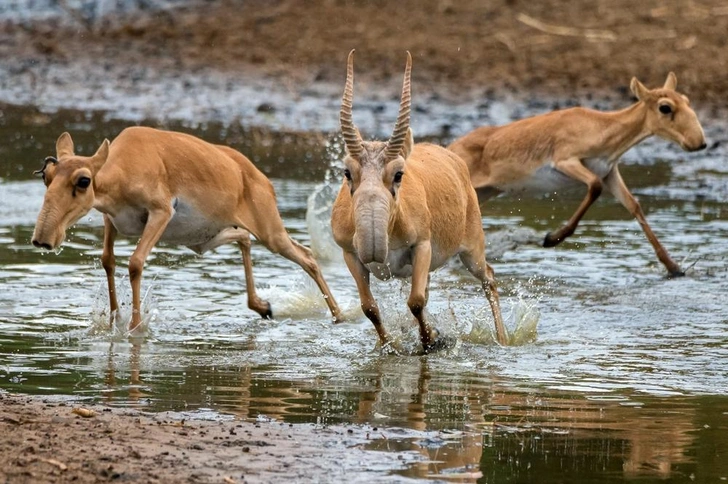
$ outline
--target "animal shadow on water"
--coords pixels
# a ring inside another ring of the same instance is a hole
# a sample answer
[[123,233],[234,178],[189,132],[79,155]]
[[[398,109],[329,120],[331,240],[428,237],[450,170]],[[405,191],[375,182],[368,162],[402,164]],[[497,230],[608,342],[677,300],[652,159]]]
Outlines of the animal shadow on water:
[[340,122],[346,150],[344,178],[332,210],[331,224],[334,239],[342,250],[345,262],[356,283],[363,312],[373,324],[384,349],[391,345],[392,339],[383,325],[380,310],[370,288],[370,275],[379,279],[410,278],[413,284],[406,304],[418,323],[423,352],[428,354],[452,343],[427,321],[425,310],[429,295],[430,272],[442,266],[457,254],[469,272],[479,280],[492,312],[499,344],[508,344],[508,336],[502,319],[494,272],[485,259],[485,242],[477,196],[470,182],[467,166],[458,156],[442,147],[427,143],[415,144],[409,125],[411,102],[411,56],[408,52],[399,113],[392,136],[385,142],[363,140],[352,120],[353,79],[353,50],[347,62],[347,75],[340,116]]

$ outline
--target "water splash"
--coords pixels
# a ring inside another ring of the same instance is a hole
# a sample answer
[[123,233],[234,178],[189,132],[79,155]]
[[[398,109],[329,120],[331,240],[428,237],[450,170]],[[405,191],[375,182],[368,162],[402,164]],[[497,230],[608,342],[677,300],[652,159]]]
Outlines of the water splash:
[[325,318],[329,314],[325,299],[318,287],[312,279],[306,275],[297,273],[293,284],[298,290],[292,292],[289,287],[281,287],[273,285],[258,290],[258,296],[270,302],[275,320],[280,320],[288,318],[296,319],[319,318]]
[[[522,346],[536,341],[538,334],[537,328],[540,317],[540,313],[535,302],[529,301],[519,298],[512,307],[511,312],[504,322],[506,326],[507,333],[508,346]],[[470,343],[485,345],[495,344],[496,338],[494,325],[483,314],[475,317],[469,330],[462,335],[462,339]],[[508,327],[513,327],[513,331],[508,331]]]
[[331,225],[331,211],[337,192],[333,185],[328,183],[324,183],[317,186],[308,198],[306,214],[306,223],[308,231],[310,235],[310,245],[315,257],[320,260],[328,261],[343,262],[343,258],[341,249],[334,241]]
[[310,245],[315,257],[320,260],[328,261],[343,262],[341,250],[334,240],[331,225],[331,211],[338,192],[339,180],[334,174],[343,167],[342,159],[344,151],[343,137],[338,132],[326,142],[325,153],[327,168],[324,182],[316,187],[307,199],[306,222],[307,228],[311,238]]
[[138,341],[148,339],[152,334],[151,330],[154,321],[158,320],[159,312],[153,291],[155,285],[151,283],[142,297],[141,306],[141,324],[130,331],[129,326],[132,316],[131,300],[132,300],[129,284],[122,278],[116,285],[117,298],[120,306],[118,310],[111,313],[109,306],[107,287],[105,283],[99,285],[96,291],[91,317],[91,324],[86,332],[87,336],[100,338],[105,341],[118,342],[133,340]]

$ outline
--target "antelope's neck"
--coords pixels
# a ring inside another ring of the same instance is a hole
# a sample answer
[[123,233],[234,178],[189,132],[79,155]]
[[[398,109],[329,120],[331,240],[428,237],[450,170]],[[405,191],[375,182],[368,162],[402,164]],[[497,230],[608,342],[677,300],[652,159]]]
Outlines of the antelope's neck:
[[647,125],[647,119],[646,106],[642,101],[637,103],[625,109],[618,111],[604,113],[600,113],[605,122],[602,134],[603,145],[610,154],[610,158],[614,159],[617,158],[632,147],[653,134]]
[[113,216],[115,215],[114,202],[108,191],[109,184],[104,172],[104,168],[101,168],[94,178],[94,209],[106,214]]

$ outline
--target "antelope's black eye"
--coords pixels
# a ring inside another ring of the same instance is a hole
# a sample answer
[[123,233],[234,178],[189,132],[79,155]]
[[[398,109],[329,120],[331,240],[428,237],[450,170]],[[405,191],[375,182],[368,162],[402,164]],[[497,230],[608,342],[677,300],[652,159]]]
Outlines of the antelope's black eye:
[[91,183],[91,179],[88,177],[81,177],[77,180],[76,185],[78,188],[85,189],[89,187]]
[[399,171],[395,173],[394,178],[394,183],[400,183],[402,180],[403,172],[401,171]]
[[659,111],[663,114],[671,114],[672,112],[672,107],[668,104],[663,104],[659,106]]
[[344,171],[344,175],[347,180],[350,181],[351,181],[351,173],[349,169],[345,169]]

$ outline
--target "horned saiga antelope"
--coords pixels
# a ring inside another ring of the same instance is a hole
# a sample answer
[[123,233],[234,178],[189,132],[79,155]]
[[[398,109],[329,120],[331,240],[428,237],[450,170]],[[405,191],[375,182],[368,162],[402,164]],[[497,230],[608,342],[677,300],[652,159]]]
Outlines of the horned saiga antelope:
[[631,89],[638,101],[626,109],[614,112],[602,112],[578,107],[535,116],[498,127],[481,127],[454,141],[448,148],[463,158],[469,167],[471,180],[481,203],[500,193],[524,195],[536,195],[586,185],[587,194],[572,217],[561,228],[547,234],[542,245],[546,247],[555,246],[574,233],[580,220],[605,188],[636,218],[654,249],[659,260],[667,269],[669,278],[684,275],[678,264],[672,260],[649,226],[639,203],[626,186],[618,169],[619,157],[634,145],[654,135],[676,143],[685,151],[704,150],[706,143],[702,127],[686,96],[676,91],[677,78],[671,71],[662,87],[650,90],[634,77],[631,82]]
[[64,132],[56,142],[56,157],[47,157],[40,173],[47,188],[32,238],[33,246],[54,250],[63,242],[66,230],[94,207],[104,214],[104,236],[102,261],[107,277],[112,324],[118,309],[114,278],[115,267],[114,242],[118,234],[141,237],[129,261],[129,273],[132,292],[132,314],[128,328],[134,329],[141,323],[140,290],[143,266],[153,247],[160,241],[187,246],[199,254],[228,243],[237,243],[242,253],[249,307],[265,318],[272,317],[271,305],[257,296],[253,279],[251,257],[251,234],[270,250],[300,265],[317,283],[334,318],[339,319],[340,311],[310,250],[290,238],[285,229],[277,208],[274,190],[269,180],[242,154],[229,147],[211,144],[190,135],[141,127],[131,127],[122,131],[111,145],[106,139],[95,154],[89,157],[75,155],[71,136]]
[[340,116],[340,122],[346,149],[344,180],[332,209],[332,228],[335,241],[343,250],[344,259],[356,283],[363,312],[373,323],[383,347],[392,342],[382,323],[379,309],[370,289],[370,273],[381,279],[411,277],[412,285],[407,305],[419,324],[421,342],[426,353],[442,347],[442,340],[437,338],[438,332],[427,323],[424,311],[428,296],[429,273],[440,267],[452,256],[459,255],[466,268],[480,281],[492,311],[499,343],[507,344],[507,336],[502,320],[494,272],[485,259],[485,243],[477,197],[469,181],[467,166],[460,158],[442,147],[425,143],[415,144],[409,125],[411,98],[410,89],[411,57],[408,53],[399,114],[392,136],[387,142],[363,141],[352,119],[353,77],[353,50],[347,61],[347,75]]

